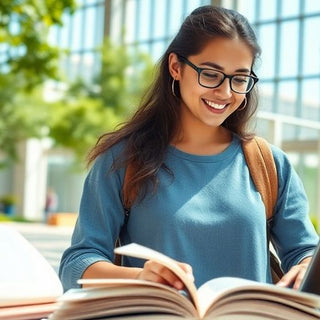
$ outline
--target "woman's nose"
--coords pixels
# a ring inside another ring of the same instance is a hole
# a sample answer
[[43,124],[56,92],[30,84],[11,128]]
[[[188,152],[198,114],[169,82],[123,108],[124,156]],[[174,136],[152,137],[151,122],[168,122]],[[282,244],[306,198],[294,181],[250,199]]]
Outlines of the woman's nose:
[[217,91],[216,92],[220,93],[221,96],[225,98],[228,97],[228,98],[231,97],[232,93],[231,87],[230,86],[230,82],[228,78],[225,78],[221,84],[217,87],[213,89]]

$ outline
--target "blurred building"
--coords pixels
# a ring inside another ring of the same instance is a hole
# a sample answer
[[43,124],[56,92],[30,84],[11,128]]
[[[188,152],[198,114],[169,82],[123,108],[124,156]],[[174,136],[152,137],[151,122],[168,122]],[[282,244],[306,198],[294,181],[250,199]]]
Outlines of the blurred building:
[[[79,7],[75,14],[64,17],[64,27],[51,30],[50,39],[52,43],[69,50],[69,54],[64,56],[60,63],[61,69],[70,81],[81,77],[90,82],[99,71],[100,65],[100,57],[95,48],[101,45],[105,36],[109,36],[113,41],[126,44],[150,54],[154,61],[158,60],[177,31],[182,21],[192,10],[201,5],[210,4],[219,5],[238,10],[248,18],[255,28],[262,48],[261,62],[257,71],[259,77],[260,109],[257,131],[287,152],[304,182],[311,206],[310,214],[317,215],[320,221],[320,108],[320,38],[317,33],[320,28],[320,1],[312,0],[147,0],[79,0]],[[45,146],[39,145],[43,167],[39,172],[42,188],[53,187],[59,195],[59,211],[78,211],[82,185],[85,174],[70,174],[70,167],[72,163],[72,155],[57,152]],[[14,190],[27,189],[28,177],[15,174],[11,186]],[[36,142],[28,142],[25,147],[26,163],[35,152],[30,150]],[[21,211],[27,216],[31,209],[27,210],[28,204],[38,210],[41,206],[26,200]],[[48,95],[56,96],[61,88],[55,84],[48,84]],[[27,169],[20,169],[20,173],[26,173]],[[0,175],[11,175],[0,171]]]

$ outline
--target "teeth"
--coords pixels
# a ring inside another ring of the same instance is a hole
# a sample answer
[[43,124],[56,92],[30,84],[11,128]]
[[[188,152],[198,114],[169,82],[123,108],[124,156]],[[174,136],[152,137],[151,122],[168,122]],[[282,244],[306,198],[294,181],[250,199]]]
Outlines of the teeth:
[[226,106],[226,104],[220,105],[221,104],[216,104],[211,101],[207,100],[204,100],[206,103],[207,104],[211,107],[217,109],[221,110],[222,109]]

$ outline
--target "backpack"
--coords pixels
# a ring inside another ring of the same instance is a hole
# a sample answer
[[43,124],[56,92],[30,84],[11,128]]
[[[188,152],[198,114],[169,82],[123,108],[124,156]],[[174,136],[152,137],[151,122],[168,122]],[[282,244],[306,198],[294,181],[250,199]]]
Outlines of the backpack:
[[272,243],[271,232],[273,216],[278,196],[278,180],[277,171],[272,152],[268,143],[265,139],[257,136],[248,141],[243,141],[242,146],[243,150],[250,173],[252,179],[259,193],[260,193],[266,209],[267,229],[267,236],[269,251],[271,272],[273,283],[277,283],[282,277],[284,275],[279,258],[275,252]]
[[[272,240],[270,235],[270,231],[272,223],[274,209],[277,201],[278,193],[278,180],[276,168],[272,152],[268,143],[265,139],[255,136],[253,139],[242,142],[242,146],[245,157],[250,173],[252,179],[259,193],[260,193],[266,209],[267,229],[268,244],[270,256],[270,264],[273,283],[277,283],[283,275],[283,272],[281,268],[279,259],[274,251],[272,244]],[[125,218],[124,227],[129,219],[130,209],[136,195],[136,191],[134,190],[129,194],[127,190],[127,183],[133,173],[133,168],[129,165],[126,169],[124,180],[122,193],[123,195],[123,205],[125,212]],[[116,254],[114,263],[117,265],[121,265],[121,257]],[[116,247],[120,245],[119,238],[116,243]]]

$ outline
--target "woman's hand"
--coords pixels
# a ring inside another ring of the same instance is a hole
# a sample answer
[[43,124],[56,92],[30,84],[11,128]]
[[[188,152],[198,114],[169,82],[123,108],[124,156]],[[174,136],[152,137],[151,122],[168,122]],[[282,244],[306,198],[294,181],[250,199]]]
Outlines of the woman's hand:
[[291,287],[291,285],[293,289],[298,289],[300,286],[312,257],[308,257],[304,259],[299,263],[299,264],[292,267],[280,280],[277,284],[278,286],[287,287]]
[[[178,277],[170,270],[161,264],[151,260],[148,260],[144,265],[144,267],[138,275],[137,279],[151,281],[171,286],[178,290],[182,290],[184,287],[184,285]],[[192,272],[192,267],[188,264],[177,262],[180,267],[185,271],[188,277],[194,282],[194,278]]]

